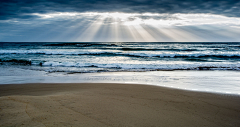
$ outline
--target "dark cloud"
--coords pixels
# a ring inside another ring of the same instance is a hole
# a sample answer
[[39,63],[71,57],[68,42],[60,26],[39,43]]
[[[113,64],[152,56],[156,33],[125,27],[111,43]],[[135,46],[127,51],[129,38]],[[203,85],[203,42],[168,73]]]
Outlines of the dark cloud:
[[3,20],[15,18],[28,19],[35,17],[27,14],[36,13],[62,12],[115,12],[138,13],[144,13],[148,12],[153,13],[170,13],[168,14],[177,13],[205,13],[218,14],[232,17],[240,17],[240,0],[85,0],[87,1],[81,0],[0,0],[0,20]]

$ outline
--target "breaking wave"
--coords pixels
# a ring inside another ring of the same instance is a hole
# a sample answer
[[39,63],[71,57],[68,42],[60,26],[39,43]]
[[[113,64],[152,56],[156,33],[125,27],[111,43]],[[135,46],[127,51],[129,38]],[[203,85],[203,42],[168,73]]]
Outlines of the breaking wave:
[[133,53],[115,52],[98,51],[96,52],[77,52],[59,51],[46,51],[28,50],[2,50],[1,49],[0,54],[35,54],[54,55],[109,55],[122,56],[141,57],[160,57],[165,58],[163,57],[170,58],[177,58],[196,57],[200,57],[198,58],[205,57],[210,57],[227,58],[240,58],[240,52],[193,52],[171,53],[161,53],[157,54],[145,53]]

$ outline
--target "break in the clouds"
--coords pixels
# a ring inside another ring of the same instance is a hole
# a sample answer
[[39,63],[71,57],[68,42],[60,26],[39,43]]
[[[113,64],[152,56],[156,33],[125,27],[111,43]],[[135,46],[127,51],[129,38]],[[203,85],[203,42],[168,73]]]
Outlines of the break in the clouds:
[[124,0],[89,0],[85,1],[81,0],[38,0],[34,1],[30,0],[0,0],[0,41],[99,41],[153,41],[151,42],[159,41],[240,41],[240,0],[180,0]]

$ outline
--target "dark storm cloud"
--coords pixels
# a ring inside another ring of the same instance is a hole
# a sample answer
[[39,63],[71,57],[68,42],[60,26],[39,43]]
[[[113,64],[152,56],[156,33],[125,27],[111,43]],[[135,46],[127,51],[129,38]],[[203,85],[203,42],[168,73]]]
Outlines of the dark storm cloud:
[[205,13],[218,14],[227,16],[240,17],[240,0],[85,0],[87,1],[81,0],[0,0],[0,19],[3,20],[7,19],[18,18],[25,19],[34,18],[34,16],[28,15],[26,14],[37,13],[62,12],[115,12],[138,13],[144,13],[148,12],[153,13],[170,13],[168,14],[177,13]]

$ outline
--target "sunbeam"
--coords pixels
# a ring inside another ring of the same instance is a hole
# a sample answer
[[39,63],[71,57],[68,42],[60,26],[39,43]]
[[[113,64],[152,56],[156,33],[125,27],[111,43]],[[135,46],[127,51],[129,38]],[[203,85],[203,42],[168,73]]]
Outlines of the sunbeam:
[[98,31],[102,24],[105,18],[102,16],[97,16],[97,19],[90,24],[92,25],[88,25],[90,26],[80,34],[80,36],[75,40],[78,41],[84,41],[86,42],[94,40],[94,37]]
[[[34,30],[34,32],[31,32],[32,37],[26,37],[28,41],[33,41],[34,39],[43,40],[45,39],[51,41],[64,41],[87,42],[101,42],[105,41],[110,42],[127,42],[131,41],[138,42],[165,42],[178,41],[182,42],[186,41],[190,42],[199,41],[217,41],[228,40],[237,41],[240,37],[238,36],[240,25],[240,18],[234,17],[229,17],[211,14],[171,14],[149,13],[137,13],[103,12],[86,12],[82,13],[74,12],[61,12],[56,13],[48,13],[44,14],[38,13],[33,13],[29,15],[40,17],[32,21],[16,20],[18,27],[11,30],[17,34],[18,32],[27,33]],[[32,25],[31,29],[17,29],[28,25]],[[38,35],[35,29],[39,29],[39,31],[46,31],[39,34]],[[4,25],[3,30],[9,29]],[[22,35],[16,37],[16,39],[20,38]],[[216,30],[216,28],[221,28],[221,30]]]

